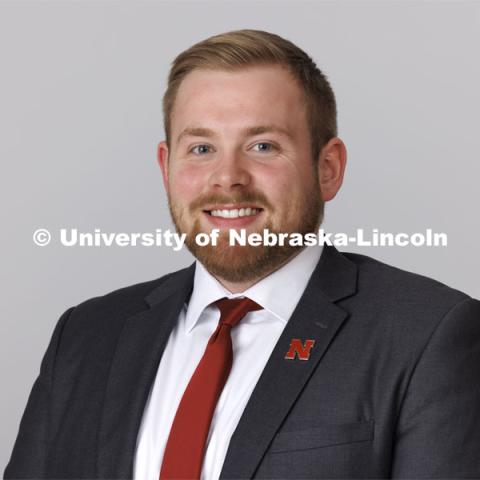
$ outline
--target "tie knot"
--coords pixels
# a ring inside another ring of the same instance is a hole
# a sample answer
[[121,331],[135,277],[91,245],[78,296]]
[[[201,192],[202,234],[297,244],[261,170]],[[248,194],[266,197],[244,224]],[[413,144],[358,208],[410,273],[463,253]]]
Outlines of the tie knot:
[[220,323],[229,325],[229,326],[233,327],[249,312],[259,310],[263,308],[251,299],[246,297],[244,298],[237,298],[233,299],[223,298],[215,302],[221,313]]

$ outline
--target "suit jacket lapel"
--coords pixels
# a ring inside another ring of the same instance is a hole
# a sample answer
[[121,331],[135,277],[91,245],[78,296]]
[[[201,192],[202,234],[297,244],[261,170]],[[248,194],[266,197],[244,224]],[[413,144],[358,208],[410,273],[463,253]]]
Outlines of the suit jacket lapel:
[[[356,292],[357,267],[334,248],[326,246],[303,295],[280,337],[254,390],[230,442],[220,478],[251,478],[262,459],[271,441],[333,339],[336,333],[349,314],[333,303]],[[308,361],[288,360],[284,359],[292,338],[307,339],[316,339]]]
[[150,308],[127,319],[118,342],[112,364],[106,391],[99,432],[97,466],[97,478],[131,478],[137,436],[146,401],[162,355],[171,331],[176,323],[180,312],[192,291],[195,263],[188,268],[172,274],[145,298]]

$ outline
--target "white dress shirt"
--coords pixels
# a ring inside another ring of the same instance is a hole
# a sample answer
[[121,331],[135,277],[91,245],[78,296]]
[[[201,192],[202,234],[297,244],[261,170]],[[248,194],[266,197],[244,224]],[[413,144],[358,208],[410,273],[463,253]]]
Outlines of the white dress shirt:
[[195,271],[193,290],[189,303],[184,306],[177,323],[170,335],[146,404],[138,436],[134,464],[134,480],[158,480],[165,447],[178,405],[189,381],[204,353],[208,340],[218,326],[220,312],[212,303],[224,297],[233,298],[246,296],[262,306],[263,310],[249,312],[231,332],[233,355],[232,369],[216,406],[209,431],[201,476],[202,480],[218,479],[225,459],[229,443],[253,390],[284,328],[295,308],[321,255],[322,247],[310,246],[305,248],[285,265],[241,293],[233,294],[227,290],[197,261]]

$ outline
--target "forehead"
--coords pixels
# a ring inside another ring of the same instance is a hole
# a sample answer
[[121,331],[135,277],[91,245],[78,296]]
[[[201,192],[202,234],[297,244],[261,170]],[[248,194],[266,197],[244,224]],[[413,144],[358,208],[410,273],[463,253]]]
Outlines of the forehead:
[[216,130],[244,129],[252,125],[274,125],[291,130],[305,127],[305,98],[301,89],[290,72],[280,66],[272,65],[243,68],[231,71],[198,69],[188,74],[182,82],[177,93],[171,119],[172,138],[186,127],[200,127]]

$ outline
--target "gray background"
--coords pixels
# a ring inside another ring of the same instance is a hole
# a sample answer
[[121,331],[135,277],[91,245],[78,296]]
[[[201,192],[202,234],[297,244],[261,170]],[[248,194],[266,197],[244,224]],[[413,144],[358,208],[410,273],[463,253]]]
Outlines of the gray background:
[[155,155],[157,142],[163,138],[161,104],[169,64],[175,55],[195,42],[213,34],[237,28],[260,28],[281,34],[309,52],[331,79],[338,101],[340,133],[348,147],[348,167],[343,189],[327,209],[327,230],[353,232],[358,227],[391,231],[421,232],[428,228],[449,233],[448,248],[349,248],[412,271],[428,275],[480,298],[478,243],[478,190],[480,137],[478,130],[480,70],[477,53],[480,43],[480,3],[466,2],[236,2],[27,2],[0,2],[0,93],[2,244],[1,292],[1,401],[0,468],[7,462],[26,400],[57,318],[65,309],[82,301],[132,283],[148,280],[189,264],[191,257],[186,251],[175,253],[167,247],[66,248],[54,243],[44,248],[34,246],[31,233],[38,228],[76,227],[83,231],[130,232],[172,228]]

